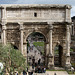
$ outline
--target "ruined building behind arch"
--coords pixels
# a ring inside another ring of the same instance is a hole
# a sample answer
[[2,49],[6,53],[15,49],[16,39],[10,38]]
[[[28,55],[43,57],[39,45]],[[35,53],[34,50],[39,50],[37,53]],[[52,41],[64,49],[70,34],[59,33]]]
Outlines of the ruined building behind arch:
[[55,62],[54,57],[54,49],[56,45],[59,45],[63,48],[61,49],[60,50],[62,55],[60,60],[61,64],[62,67],[66,67],[69,68],[70,66],[70,31],[71,23],[70,12],[71,6],[69,5],[59,5],[43,4],[35,4],[31,5],[27,4],[19,5],[21,4],[17,5],[18,4],[12,5],[12,4],[10,5],[0,5],[1,16],[0,17],[0,38],[2,43],[5,44],[9,42],[16,46],[20,51],[21,49],[22,54],[26,57],[27,57],[27,42],[26,40],[29,35],[30,34],[34,32],[38,32],[44,35],[46,39],[45,46],[45,66],[46,64],[48,68],[53,68],[55,67],[54,60]]

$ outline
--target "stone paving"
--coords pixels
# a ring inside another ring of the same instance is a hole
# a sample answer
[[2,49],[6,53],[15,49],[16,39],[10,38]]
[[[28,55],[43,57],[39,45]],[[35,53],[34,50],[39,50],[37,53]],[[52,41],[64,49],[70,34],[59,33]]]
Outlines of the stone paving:
[[32,75],[55,75],[56,72],[56,75],[70,75],[65,71],[46,71],[46,73],[35,73]]

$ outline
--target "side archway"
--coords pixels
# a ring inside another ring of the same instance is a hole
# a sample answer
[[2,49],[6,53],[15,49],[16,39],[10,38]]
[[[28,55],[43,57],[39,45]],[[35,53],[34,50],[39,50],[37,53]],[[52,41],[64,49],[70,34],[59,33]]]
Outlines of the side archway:
[[62,65],[62,61],[63,57],[62,59],[63,55],[63,47],[62,46],[57,44],[54,49],[54,63],[55,67],[61,67]]

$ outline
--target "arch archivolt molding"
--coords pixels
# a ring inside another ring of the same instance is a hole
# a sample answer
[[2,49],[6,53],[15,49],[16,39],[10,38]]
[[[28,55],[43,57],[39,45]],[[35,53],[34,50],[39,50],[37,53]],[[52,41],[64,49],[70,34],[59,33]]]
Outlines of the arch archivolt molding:
[[27,38],[31,33],[36,32],[41,33],[45,38],[47,43],[48,41],[48,36],[43,32],[39,30],[32,30],[34,31],[30,30],[32,31],[25,30],[27,31],[23,31],[23,35],[24,39],[23,37],[24,43],[27,42]]
[[57,41],[53,43],[53,51],[55,47],[59,45],[63,48],[64,47],[62,42],[61,41]]
[[[32,31],[33,32],[28,32],[28,34],[24,34],[25,38],[24,36],[24,42],[28,41],[27,40],[27,37],[32,33],[34,32]],[[47,42],[47,37],[43,32],[39,31],[34,31],[40,33],[43,35],[44,35],[44,36]]]

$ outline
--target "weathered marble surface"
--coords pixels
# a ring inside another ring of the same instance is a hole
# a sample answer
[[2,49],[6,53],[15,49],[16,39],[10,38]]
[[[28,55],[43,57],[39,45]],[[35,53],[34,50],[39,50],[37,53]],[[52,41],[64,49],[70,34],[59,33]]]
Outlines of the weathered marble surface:
[[[2,17],[1,21],[2,29],[2,39],[3,39],[2,43],[7,44],[5,43],[9,42],[14,45],[20,50],[21,50],[22,54],[26,57],[27,57],[27,40],[26,40],[29,35],[34,32],[38,32],[44,35],[46,39],[45,45],[46,49],[45,51],[46,55],[45,56],[46,60],[46,64],[48,67],[49,68],[53,68],[54,66],[54,49],[57,44],[62,46],[63,49],[62,52],[61,60],[62,64],[63,67],[70,66],[70,54],[69,56],[70,48],[70,41],[69,43],[70,37],[70,29],[71,23],[70,12],[71,6],[69,5],[59,5],[43,4],[26,5],[28,4],[21,5],[18,5],[14,4],[16,5],[0,5],[0,7],[2,10]],[[35,18],[34,13],[38,14],[37,15]],[[3,28],[6,27],[5,29]]]

